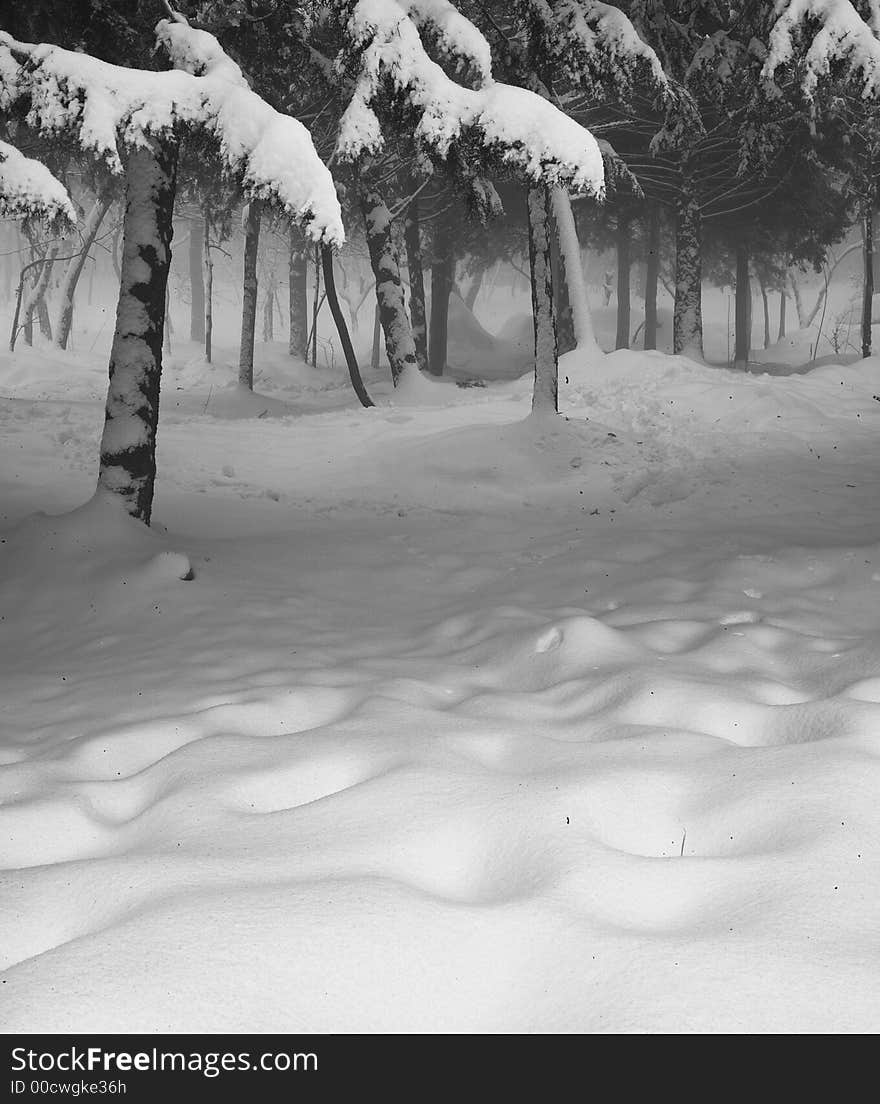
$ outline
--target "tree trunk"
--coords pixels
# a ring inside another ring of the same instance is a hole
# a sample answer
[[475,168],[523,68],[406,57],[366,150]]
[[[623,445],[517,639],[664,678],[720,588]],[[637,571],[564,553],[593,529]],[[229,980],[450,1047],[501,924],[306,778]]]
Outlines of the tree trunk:
[[736,267],[735,304],[735,334],[734,369],[746,371],[751,347],[751,324],[750,313],[751,293],[749,273],[749,254],[748,245],[743,241],[739,241],[735,247]]
[[548,207],[548,224],[550,228],[551,270],[551,278],[554,294],[554,312],[556,323],[557,345],[557,355],[562,355],[576,348],[577,344],[574,331],[573,316],[568,290],[564,263],[552,213],[553,207],[551,191]]
[[769,299],[766,286],[763,279],[759,279],[759,284],[762,298],[764,326],[764,349],[769,348],[771,344]]
[[32,319],[35,311],[38,317],[41,333],[51,341],[52,333],[45,301],[45,295],[48,288],[55,259],[60,250],[60,243],[51,243],[46,251],[42,264],[37,270],[35,281],[26,301],[24,308],[26,318]]
[[378,370],[380,361],[381,349],[381,314],[377,298],[374,310],[374,317],[373,332],[371,348],[371,368],[374,372]]
[[306,239],[299,227],[292,223],[290,227],[289,244],[289,343],[288,347],[290,355],[306,361],[308,354],[308,338],[309,334],[307,278],[308,268],[308,256]]
[[552,280],[551,247],[551,230],[549,218],[550,200],[549,189],[540,183],[528,187],[527,203],[530,270],[534,333],[535,370],[532,412],[558,413],[558,356]]
[[[428,367],[428,358],[425,290],[419,218],[420,208],[418,196],[414,196],[406,210],[404,222],[404,238],[410,286],[410,314],[412,326],[412,332],[418,366],[424,372]],[[410,181],[410,187],[414,187],[414,182]]]
[[786,336],[786,314],[787,298],[784,285],[780,290],[779,325],[778,329],[777,340],[780,341]]
[[865,201],[863,225],[864,259],[864,275],[862,317],[862,357],[867,358],[871,356],[872,341],[872,314],[874,289],[873,258],[873,193]]
[[799,285],[793,273],[789,272],[788,277],[789,282],[792,289],[798,320],[799,328],[804,328],[807,324],[801,293]]
[[469,311],[473,313],[484,279],[487,270],[487,266],[485,262],[481,262],[472,278],[466,294],[464,298],[464,302]]
[[702,265],[702,239],[701,216],[698,202],[685,183],[678,201],[676,237],[676,268],[673,349],[676,354],[685,354],[703,360],[703,347],[701,299]]
[[252,391],[254,378],[254,352],[258,286],[257,265],[262,203],[258,200],[252,200],[248,206],[245,231],[241,336],[238,381],[240,385]]
[[273,283],[266,291],[264,296],[263,313],[263,341],[267,343],[274,341],[275,288]]
[[62,349],[66,350],[72,325],[75,291],[90,251],[104,218],[112,203],[112,197],[106,193],[97,197],[87,217],[83,229],[80,253],[69,261],[59,288],[59,302],[55,330],[55,343]]
[[575,340],[579,348],[596,352],[600,351],[594,332],[575,221],[568,192],[562,188],[553,188],[551,193],[555,228],[564,267]]
[[657,333],[658,327],[657,302],[660,268],[660,223],[659,212],[656,204],[650,204],[648,212],[647,259],[645,281],[645,307],[644,350],[653,350],[657,348]]
[[122,274],[109,370],[110,378],[100,456],[98,488],[121,496],[130,515],[150,524],[156,472],[155,449],[158,418],[166,292],[170,263],[170,245],[173,231],[172,220],[176,180],[177,146],[154,140],[130,153],[126,170],[126,202],[124,224]]
[[400,271],[399,255],[393,233],[392,218],[384,199],[377,190],[365,186],[358,196],[365,223],[367,242],[376,285],[376,291],[380,320],[385,339],[385,346],[395,387],[407,368],[418,368],[412,331],[406,310]]
[[213,309],[213,264],[210,241],[211,226],[209,212],[205,211],[203,241],[204,247],[205,283],[205,355],[207,363],[212,363]]
[[202,343],[205,339],[206,316],[205,311],[205,291],[203,265],[204,257],[204,223],[202,217],[189,219],[190,226],[189,247],[188,253],[189,261],[189,273],[191,296],[190,341]]
[[631,321],[631,224],[629,214],[621,210],[618,215],[616,237],[617,267],[617,328],[615,349],[629,349]]
[[454,283],[455,269],[454,230],[448,212],[438,225],[435,237],[435,259],[431,269],[431,309],[428,342],[428,363],[431,374],[441,376],[446,368],[448,353],[448,322],[449,302]]
[[335,282],[333,253],[331,245],[322,246],[322,264],[325,280],[326,293],[332,316],[335,322],[353,387],[359,400],[364,407],[374,406],[363,384],[356,356],[338,298]]

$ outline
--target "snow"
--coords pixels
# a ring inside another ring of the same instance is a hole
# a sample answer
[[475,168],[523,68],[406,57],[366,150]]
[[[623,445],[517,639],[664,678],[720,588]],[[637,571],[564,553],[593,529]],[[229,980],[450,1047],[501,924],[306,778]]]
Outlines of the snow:
[[[499,150],[502,159],[534,178],[552,183],[570,183],[575,190],[598,196],[604,189],[604,171],[600,149],[592,134],[543,98],[527,90],[496,82],[486,75],[480,87],[474,90],[452,81],[424,49],[415,18],[436,5],[412,4],[413,19],[408,5],[397,0],[358,0],[346,27],[351,46],[360,51],[358,76],[348,105],[341,119],[337,141],[337,156],[352,161],[368,153],[377,153],[385,145],[380,124],[373,107],[388,80],[421,112],[413,134],[444,157],[463,131],[474,128],[487,148]],[[455,36],[447,34],[444,40],[450,50],[461,40],[461,26],[468,21],[459,19]],[[463,47],[467,59],[474,55],[478,32],[474,31]]]
[[257,395],[245,399],[221,343],[211,368],[183,341],[169,357],[163,387],[155,525],[148,530],[107,497],[92,499],[107,366],[102,347],[90,352],[85,306],[74,353],[35,348],[0,354],[0,626],[3,715],[0,745],[0,930],[4,1031],[867,1032],[876,1026],[880,913],[880,672],[880,525],[877,514],[880,358],[783,376],[739,374],[659,353],[567,354],[560,363],[561,418],[529,415],[531,376],[469,390],[407,374],[394,394],[387,377],[366,379],[378,407],[360,409],[339,366],[316,371],[258,344]]
[[315,150],[309,132],[298,120],[278,112],[250,90],[240,70],[209,33],[164,20],[157,26],[157,36],[176,63],[199,69],[200,76],[178,69],[158,73],[122,67],[55,46],[21,44],[0,30],[0,64],[6,73],[18,57],[29,61],[17,69],[14,87],[6,93],[29,98],[28,123],[48,137],[75,131],[82,148],[105,160],[112,172],[122,173],[121,147],[142,147],[153,137],[170,134],[178,125],[203,129],[217,140],[225,169],[239,177],[250,195],[277,203],[290,217],[303,222],[311,239],[339,244],[344,240],[341,212],[332,177]]
[[0,214],[4,217],[31,217],[44,218],[51,222],[57,220],[72,225],[76,223],[76,213],[66,189],[41,162],[23,155],[19,150],[5,142],[0,141]]
[[804,64],[802,83],[806,93],[812,97],[820,79],[829,74],[832,61],[843,60],[850,72],[861,77],[864,97],[876,96],[880,90],[880,42],[877,38],[878,17],[877,4],[870,4],[870,19],[866,23],[848,0],[776,0],[775,7],[776,20],[770,33],[768,54],[764,67],[765,77],[772,80],[778,69],[801,56],[798,44],[807,26],[813,31],[812,38],[802,56]]

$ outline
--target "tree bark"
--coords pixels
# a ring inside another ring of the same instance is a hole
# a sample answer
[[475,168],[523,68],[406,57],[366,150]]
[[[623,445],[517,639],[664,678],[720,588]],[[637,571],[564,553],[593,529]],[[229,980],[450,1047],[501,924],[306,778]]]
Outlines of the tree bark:
[[308,266],[308,255],[306,239],[299,227],[292,223],[290,227],[288,268],[289,280],[289,354],[305,361],[308,355],[308,337],[309,333],[307,280]]
[[777,338],[780,342],[786,335],[786,314],[787,298],[784,286],[780,290],[779,323]]
[[867,358],[871,356],[872,343],[872,318],[874,287],[873,228],[873,194],[870,194],[865,202],[863,223],[864,257],[864,276],[861,331],[862,331],[862,357]]
[[166,291],[170,264],[170,245],[173,231],[172,220],[176,181],[177,145],[155,141],[130,153],[126,169],[126,195],[120,289],[109,370],[110,378],[100,456],[98,489],[120,495],[129,513],[150,525],[156,473],[155,448],[158,419]]
[[677,204],[676,251],[676,271],[674,317],[673,349],[676,354],[685,354],[701,360],[703,355],[702,315],[701,306],[702,262],[702,233],[700,208],[696,196],[692,194],[685,179]]
[[736,267],[735,304],[735,332],[734,369],[746,371],[751,347],[751,324],[750,313],[751,293],[749,273],[749,254],[748,245],[743,241],[739,241],[735,247]]
[[[419,198],[415,196],[410,202],[406,210],[404,221],[404,238],[410,286],[410,313],[413,338],[418,366],[423,371],[428,370],[428,358],[425,286],[421,242]],[[410,187],[414,187],[414,182],[410,181]]]
[[453,289],[455,269],[454,231],[448,215],[439,223],[435,237],[435,258],[431,270],[431,309],[428,342],[428,363],[431,374],[441,376],[445,371],[448,355],[448,318],[450,297]]
[[73,317],[75,290],[104,217],[112,204],[112,197],[107,193],[97,196],[83,227],[81,249],[80,253],[68,262],[59,290],[59,302],[55,330],[55,343],[62,349],[66,350],[72,325]]
[[413,335],[405,305],[398,249],[394,239],[391,214],[380,192],[365,186],[359,193],[359,201],[365,224],[368,248],[375,280],[380,322],[384,333],[386,353],[389,361],[394,387],[408,368],[418,368]]
[[660,268],[660,221],[658,207],[652,203],[648,209],[647,259],[645,281],[645,313],[644,350],[653,350],[657,348],[657,334],[658,326],[657,303]]
[[551,193],[555,228],[564,267],[575,340],[579,348],[600,351],[595,336],[575,221],[568,192],[562,188],[553,188]]
[[629,348],[630,342],[631,314],[631,221],[628,213],[622,210],[618,213],[616,237],[617,267],[617,328],[615,349]]
[[549,218],[550,200],[549,189],[540,183],[528,187],[527,203],[531,292],[534,332],[535,370],[532,412],[558,413],[558,353],[553,294],[551,256],[551,230]]
[[563,258],[553,215],[552,191],[548,208],[548,224],[550,228],[551,270],[551,277],[554,294],[554,314],[556,322],[557,348],[557,355],[562,355],[577,347],[573,318],[573,312],[569,295]]
[[190,326],[190,340],[202,343],[205,339],[205,291],[203,265],[204,243],[204,224],[201,217],[189,219],[190,230],[188,256],[191,299]]
[[210,213],[206,210],[204,220],[203,242],[204,248],[205,283],[205,355],[207,363],[212,363],[213,309],[213,261],[211,251],[210,236],[211,232]]
[[252,200],[248,206],[245,231],[243,278],[242,315],[238,383],[249,390],[253,390],[254,370],[254,353],[258,287],[257,268],[262,203],[258,200]]

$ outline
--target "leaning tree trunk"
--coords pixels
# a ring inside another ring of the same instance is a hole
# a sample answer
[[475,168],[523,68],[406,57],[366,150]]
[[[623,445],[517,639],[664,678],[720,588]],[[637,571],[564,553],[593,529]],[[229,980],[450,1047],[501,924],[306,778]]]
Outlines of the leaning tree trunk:
[[112,196],[108,193],[97,196],[83,227],[81,248],[78,254],[69,260],[59,290],[59,303],[54,336],[55,343],[62,349],[66,350],[73,321],[74,301],[76,288],[92,247],[104,218],[112,203]]
[[657,348],[657,336],[658,324],[657,303],[660,269],[660,222],[658,207],[652,203],[648,210],[647,259],[645,281],[645,299],[644,350],[653,350]]
[[697,200],[685,184],[678,201],[676,239],[676,259],[673,347],[674,353],[689,355],[697,359],[703,359],[703,346],[701,296],[702,268],[702,233],[700,208]]
[[554,220],[559,249],[563,262],[574,331],[574,338],[579,348],[595,352],[600,351],[594,332],[575,221],[568,192],[562,188],[554,187],[551,193]]
[[872,320],[874,285],[873,232],[873,189],[865,201],[863,225],[864,259],[864,275],[861,331],[862,339],[862,357],[867,358],[871,356],[872,344]]
[[735,247],[736,267],[735,296],[735,334],[734,369],[743,371],[747,370],[751,344],[751,292],[749,272],[749,246],[743,241],[739,241]]
[[258,288],[257,265],[262,203],[258,200],[252,200],[248,206],[245,229],[243,277],[242,316],[238,379],[239,385],[252,391],[254,379],[254,354]]
[[204,239],[204,222],[201,216],[190,219],[189,251],[188,250],[191,299],[190,340],[201,343],[205,342],[205,327],[206,323],[204,274],[203,265],[205,244]]
[[308,355],[308,341],[309,335],[307,282],[308,266],[308,248],[306,240],[299,227],[291,222],[289,238],[288,279],[289,295],[289,339],[288,350],[290,355],[305,361]]
[[622,210],[618,213],[616,239],[617,265],[617,312],[616,349],[629,349],[631,321],[631,223],[629,214]]
[[428,369],[428,356],[425,289],[419,217],[420,213],[419,199],[416,195],[410,202],[406,210],[404,222],[404,239],[409,277],[410,291],[410,314],[417,361],[419,368],[424,371]]
[[365,224],[368,249],[375,279],[379,317],[385,339],[385,347],[391,370],[393,383],[396,387],[407,368],[417,368],[415,345],[405,305],[398,250],[394,239],[391,214],[381,194],[375,189],[364,187],[359,194],[359,201]]
[[551,252],[551,230],[549,220],[550,197],[548,188],[540,183],[529,186],[527,200],[529,252],[534,333],[535,370],[532,412],[558,413],[558,352],[553,297]]
[[126,200],[120,289],[109,370],[110,378],[100,456],[98,488],[121,496],[130,515],[150,524],[156,472],[155,455],[167,283],[169,271],[177,159],[177,145],[155,140],[130,152],[126,169]]
[[52,335],[51,325],[48,319],[48,312],[45,302],[45,298],[55,260],[60,250],[60,243],[52,243],[47,249],[34,284],[25,303],[24,309],[26,318],[32,318],[35,312],[39,320],[41,333],[51,341]]

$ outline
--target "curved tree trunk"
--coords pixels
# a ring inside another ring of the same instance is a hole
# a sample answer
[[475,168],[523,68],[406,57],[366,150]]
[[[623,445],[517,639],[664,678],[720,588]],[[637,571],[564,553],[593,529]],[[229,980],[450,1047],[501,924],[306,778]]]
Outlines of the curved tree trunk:
[[689,192],[685,186],[678,200],[676,239],[676,260],[673,347],[674,353],[690,355],[698,359],[703,359],[702,311],[701,306],[702,258],[702,233],[700,209],[696,197]]
[[309,334],[307,281],[308,261],[307,243],[303,234],[298,226],[291,224],[289,238],[288,280],[289,294],[289,354],[305,361],[308,355],[308,338]]
[[56,320],[54,341],[62,349],[67,349],[73,318],[75,291],[90,251],[104,218],[112,203],[112,197],[106,193],[97,197],[83,227],[80,253],[69,261],[59,288],[59,302]]
[[574,331],[574,338],[579,348],[599,351],[594,332],[575,221],[568,192],[562,188],[554,187],[551,192],[554,221],[559,247],[563,262]]
[[356,356],[337,295],[333,265],[333,252],[331,246],[325,244],[322,248],[322,262],[328,303],[335,323],[348,368],[353,388],[363,407],[374,406],[363,384]]
[[258,200],[252,200],[248,206],[245,231],[242,314],[238,383],[249,390],[253,390],[254,370],[254,353],[258,287],[257,264],[262,203]]
[[651,203],[648,210],[647,258],[645,282],[644,350],[653,350],[657,348],[657,335],[658,325],[657,302],[660,268],[660,225],[659,212],[656,204]]
[[405,213],[404,226],[404,238],[410,286],[410,314],[417,361],[419,368],[424,371],[428,369],[428,357],[425,289],[421,242],[419,198],[415,196],[410,202]]
[[550,198],[548,188],[540,183],[529,186],[527,198],[529,248],[534,335],[535,370],[532,412],[558,412],[558,356],[556,326],[554,310],[551,257],[551,230],[549,218]]
[[617,308],[616,349],[629,348],[631,323],[631,220],[628,212],[620,210],[618,214],[616,238],[617,266]]
[[172,219],[176,183],[177,145],[155,141],[130,153],[126,169],[126,200],[120,289],[109,370],[110,379],[101,447],[98,488],[121,496],[130,515],[150,524],[156,472],[155,447],[158,418],[166,290],[171,257]]
[[201,216],[189,219],[190,230],[188,256],[191,297],[190,340],[201,343],[205,341],[206,314],[205,309],[205,289],[203,263],[204,257],[204,222]]
[[405,305],[398,250],[393,236],[392,217],[382,195],[375,189],[365,186],[359,192],[359,201],[365,224],[368,248],[376,284],[376,293],[380,320],[385,339],[385,346],[395,387],[407,368],[418,368],[413,336]]

